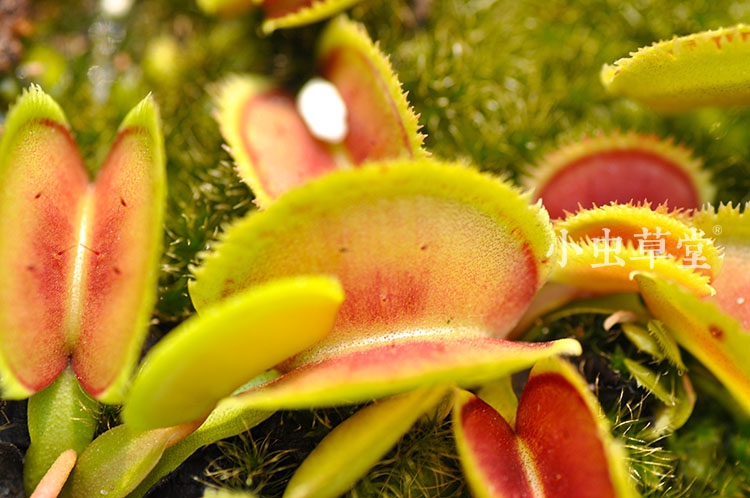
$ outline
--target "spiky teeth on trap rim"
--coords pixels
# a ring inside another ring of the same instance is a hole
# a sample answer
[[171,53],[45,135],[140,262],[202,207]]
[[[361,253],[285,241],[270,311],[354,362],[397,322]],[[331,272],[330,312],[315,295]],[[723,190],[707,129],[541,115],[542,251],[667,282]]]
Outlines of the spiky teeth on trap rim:
[[606,205],[612,202],[622,203],[649,201],[655,204],[667,203],[673,208],[694,209],[713,199],[715,192],[708,173],[702,169],[702,161],[694,157],[686,147],[655,135],[627,131],[595,134],[564,145],[549,153],[529,171],[522,184],[527,188],[533,189],[535,198],[541,198],[552,218],[563,218],[566,212],[574,213],[580,209]]
[[750,105],[750,89],[748,74],[750,67],[750,26],[739,24],[732,27],[706,31],[659,42],[639,49],[629,57],[620,59],[612,65],[604,65],[601,72],[601,81],[610,93],[631,98],[656,110],[667,111],[678,111],[703,106]]

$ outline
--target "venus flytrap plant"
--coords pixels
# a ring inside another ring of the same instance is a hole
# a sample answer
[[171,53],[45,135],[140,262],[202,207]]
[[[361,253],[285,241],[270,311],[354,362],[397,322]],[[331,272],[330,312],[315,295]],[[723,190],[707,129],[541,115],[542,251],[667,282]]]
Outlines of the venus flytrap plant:
[[[314,273],[333,274],[341,281],[346,297],[328,336],[307,350],[275,366],[282,376],[230,398],[248,410],[269,410],[350,404],[414,391],[422,387],[459,385],[474,386],[528,367],[542,357],[580,352],[578,342],[569,339],[551,343],[525,344],[502,340],[546,277],[552,260],[544,255],[553,239],[545,213],[509,185],[463,167],[424,160],[373,164],[355,170],[336,172],[286,193],[261,212],[255,213],[228,229],[216,253],[207,254],[190,291],[199,314],[214,303],[216,307],[238,292],[247,292],[277,278]],[[150,429],[194,419],[192,397],[165,399],[159,392],[177,392],[190,383],[184,372],[194,371],[202,359],[181,356],[183,375],[164,376],[174,360],[156,352],[145,364],[134,384],[123,414],[125,424]],[[340,451],[326,451],[312,461],[346,477],[345,482],[353,482],[389,448],[381,444],[360,455],[363,465],[352,467]],[[357,422],[368,418],[363,414],[349,422],[350,430],[384,441],[395,441],[402,433]],[[307,488],[314,473],[302,471],[290,491]],[[170,336],[163,341],[165,351],[174,350]],[[368,409],[376,413],[383,409],[376,405]]]
[[[606,182],[600,200],[611,200],[611,205],[582,210],[575,214],[569,214],[555,222],[564,254],[563,263],[554,271],[550,281],[569,285],[562,289],[562,301],[580,299],[582,289],[589,292],[600,293],[643,291],[635,274],[646,271],[658,279],[675,282],[699,295],[705,296],[717,293],[709,284],[720,272],[723,254],[700,228],[707,227],[707,223],[697,226],[691,222],[690,211],[669,213],[664,205],[653,209],[649,203],[639,206],[615,204],[625,199],[647,202],[649,194],[648,185],[638,190],[626,181]],[[553,204],[563,202],[570,206],[580,199],[590,202],[591,191],[586,176],[632,174],[643,183],[658,176],[665,167],[680,172],[684,181],[678,189],[666,190],[667,198],[681,198],[680,192],[692,191],[694,202],[699,198],[698,193],[713,190],[693,162],[682,151],[673,149],[668,144],[650,143],[645,148],[650,149],[651,161],[649,167],[638,163],[639,158],[626,156],[644,148],[632,135],[629,140],[583,144],[570,147],[553,156],[557,168],[541,168],[535,179]],[[664,405],[654,413],[654,419],[646,437],[657,437],[681,427],[691,415],[695,400],[695,395],[676,346],[671,346],[674,337],[659,322],[642,317],[637,319],[642,325],[629,322],[621,325],[626,334],[637,347],[657,360],[667,358],[677,369],[677,377],[661,376],[640,362],[627,358],[617,360],[637,382]],[[678,333],[678,342],[691,351],[695,346],[686,343],[691,338]],[[664,164],[664,157],[671,157],[671,164]],[[656,318],[664,320],[664,314],[656,313]],[[656,154],[657,146],[662,154],[662,159]],[[579,175],[579,169],[585,170],[587,175]],[[542,292],[540,299],[550,299]],[[573,303],[572,309],[583,307]],[[629,321],[637,317],[631,313]]]
[[[710,370],[734,397],[746,417],[750,411],[748,407],[750,376],[748,369],[748,311],[744,304],[748,291],[745,279],[737,276],[747,273],[747,223],[739,207],[721,206],[716,211],[710,206],[685,218],[699,230],[708,230],[724,248],[726,265],[713,279],[714,292],[709,296],[684,289],[649,272],[640,272],[633,277],[649,308],[678,342]],[[674,111],[706,106],[746,105],[750,102],[747,53],[750,48],[750,29],[741,24],[734,27],[702,32],[655,44],[602,69],[602,80],[609,91],[633,98],[657,110]]]
[[0,174],[4,188],[0,194],[0,233],[4,242],[0,251],[6,283],[0,292],[4,312],[0,313],[0,379],[3,397],[13,400],[29,396],[29,424],[32,440],[26,461],[26,486],[32,490],[48,467],[66,450],[81,451],[93,436],[95,410],[89,396],[106,403],[121,402],[144,339],[155,298],[165,192],[163,148],[158,113],[149,97],[128,114],[95,181],[91,183],[62,111],[39,87],[31,87],[18,101],[9,115],[0,147]]
[[597,401],[582,378],[571,365],[557,358],[551,358],[539,361],[533,368],[519,402],[511,390],[504,390],[494,401],[501,404],[500,412],[474,394],[459,389],[454,396],[453,420],[458,450],[474,495],[481,498],[523,496],[565,497],[572,496],[597,498],[638,496],[628,475],[625,449],[611,435],[608,423]]
[[[543,345],[512,343],[500,340],[512,327],[548,272],[552,262],[545,254],[552,239],[545,213],[508,185],[459,166],[422,161],[375,164],[357,170],[337,172],[287,193],[266,209],[247,218],[228,229],[217,251],[206,255],[190,293],[198,311],[233,294],[279,277],[319,273],[337,275],[347,295],[330,334],[315,346],[276,367],[285,374],[261,389],[252,390],[239,397],[245,402],[264,409],[309,407],[338,403],[354,403],[414,389],[421,385],[448,382],[478,383],[524,367],[549,354],[577,352],[575,340]],[[143,427],[161,425],[146,408],[158,405],[159,399],[144,398],[129,409],[142,414]]]
[[[709,271],[711,287],[706,289],[689,275],[679,276],[671,263],[657,270],[656,260],[649,259],[649,270],[638,270],[616,278],[621,282],[629,281],[628,286],[636,285],[654,319],[647,321],[649,333],[634,323],[623,323],[622,328],[637,347],[655,358],[668,359],[677,370],[668,375],[655,372],[640,362],[626,357],[618,360],[631,376],[662,405],[653,412],[651,423],[639,436],[648,439],[660,438],[682,427],[692,414],[696,396],[679,354],[678,343],[706,367],[731,394],[735,401],[727,407],[740,420],[747,420],[748,379],[746,351],[748,334],[740,324],[746,314],[743,306],[747,289],[743,280],[736,277],[745,273],[747,228],[740,209],[724,205],[716,212],[710,206],[701,210],[668,213],[662,206],[651,212],[646,208],[613,205],[597,209],[580,211],[554,223],[563,239],[579,240],[585,235],[583,242],[570,245],[567,254],[573,257],[574,267],[553,272],[552,281],[559,279],[578,286],[584,281],[588,291],[605,292],[634,289],[619,288],[619,283],[607,290],[607,279],[616,275],[618,267],[633,269],[633,264],[615,258],[630,259],[627,236],[623,234],[623,227],[631,226],[635,231],[640,230],[639,252],[648,247],[647,236],[657,226],[660,230],[660,256],[671,254],[679,247],[662,234],[678,227],[677,233],[690,233],[697,236],[682,237],[682,245],[690,251],[700,251],[700,265],[680,263],[682,267],[701,266],[694,270]],[[586,183],[570,173],[567,187],[554,184],[555,177],[550,180],[553,201],[562,191],[574,197],[579,194],[587,200]],[[616,166],[615,161],[589,165],[591,175]],[[609,237],[621,237],[619,246],[592,232],[606,229]],[[629,193],[619,189],[620,183],[609,183],[609,195],[616,196]],[[580,270],[590,276],[586,279],[566,278],[564,273],[571,270],[575,273]],[[579,289],[571,288],[562,299],[574,299],[580,296]],[[610,209],[610,217],[595,212]],[[635,249],[635,241],[631,239],[630,248]],[[711,248],[707,254],[702,252],[704,248]],[[588,245],[596,251],[586,251]],[[604,245],[594,247],[591,242]],[[716,306],[729,315],[723,315]]]
[[[408,160],[365,166],[353,171],[332,173],[344,163],[371,161],[386,157],[422,155],[416,122],[385,59],[357,27],[340,17],[327,28],[318,50],[321,70],[340,92],[346,104],[347,130],[342,146],[323,144],[307,130],[290,97],[280,96],[267,80],[233,79],[220,91],[218,118],[236,161],[264,210],[227,231],[217,255],[208,255],[190,292],[197,308],[272,277],[310,271],[336,274],[348,294],[330,336],[293,360],[277,365],[283,376],[237,397],[245,405],[261,409],[300,408],[355,402],[412,391],[422,385],[478,385],[528,366],[554,351],[532,353],[519,343],[499,343],[486,336],[505,336],[544,280],[551,262],[552,240],[542,243],[539,219],[522,221],[528,208],[513,190],[503,192],[461,168]],[[411,426],[410,418],[402,418],[399,430],[371,423],[410,406],[420,397],[416,392],[374,404],[333,431],[297,472],[287,488],[287,496],[332,496],[346,490]],[[352,448],[345,442],[352,434],[380,443],[359,451],[359,464],[353,467],[343,455]],[[529,240],[521,246],[500,251],[491,232],[504,225],[501,231]],[[266,106],[286,123],[275,136],[264,132],[268,119],[258,119]],[[471,214],[476,209],[498,222],[495,228],[475,226]],[[472,287],[461,286],[458,268],[471,272]],[[325,468],[338,484],[330,487],[315,469]],[[523,293],[502,305],[490,296]],[[510,276],[510,267],[529,273],[519,281]],[[538,268],[515,260],[536,257]],[[153,406],[159,401],[148,397],[139,407]],[[295,144],[282,150],[275,144],[281,141]],[[324,174],[324,178],[290,190]],[[514,285],[502,289],[503,280]],[[297,153],[302,160],[288,161]],[[482,254],[472,252],[482,246]]]
[[199,447],[247,430],[267,418],[272,412],[255,410],[231,398],[219,403],[221,398],[227,398],[237,389],[270,367],[316,342],[329,331],[343,296],[340,286],[333,278],[322,276],[293,278],[275,281],[236,295],[184,322],[149,352],[135,379],[123,409],[124,424],[105,432],[85,449],[64,490],[63,496],[80,497],[92,496],[104,491],[109,496],[142,496],[161,477],[175,468]]
[[676,286],[661,281],[648,273],[637,275],[635,279],[650,310],[666,327],[678,342],[710,370],[734,397],[746,416],[750,413],[747,402],[750,383],[750,372],[747,368],[747,349],[750,345],[750,330],[747,319],[748,314],[745,302],[748,291],[746,279],[736,277],[746,274],[748,246],[748,228],[744,212],[737,207],[724,205],[716,209],[709,207],[694,214],[691,220],[698,227],[713,230],[720,245],[724,248],[724,262],[721,271],[712,283],[716,291],[715,295],[700,298]]
[[[666,272],[683,280],[692,278],[689,273],[664,260],[651,249],[661,249],[662,232],[660,215],[650,215],[642,208],[628,213],[626,206],[634,203],[645,208],[656,206],[656,212],[667,215],[667,208],[693,210],[712,200],[715,190],[701,164],[685,147],[655,136],[631,132],[600,133],[556,148],[527,170],[522,182],[545,206],[550,213],[558,232],[562,256],[559,269],[536,297],[525,317],[519,323],[515,335],[522,334],[539,315],[552,312],[569,302],[590,297],[590,293],[633,291],[636,286],[626,278],[633,264],[647,261],[650,269],[657,264]],[[601,232],[590,231],[584,238],[569,232],[568,219],[579,220],[593,217],[593,213],[603,216],[611,216],[610,222],[617,226],[635,214],[642,213],[645,217],[638,228],[636,219],[632,219],[631,233],[623,239],[612,233],[610,226],[601,226]],[[578,278],[583,274],[592,272],[596,268],[597,277],[591,281]],[[635,244],[630,248],[607,247],[618,243]]]
[[1,348],[3,397],[14,399],[26,397],[50,385],[69,365],[89,395],[105,402],[121,401],[144,336],[155,297],[154,284],[157,273],[162,233],[161,223],[165,193],[163,146],[154,102],[147,98],[128,115],[95,182],[91,184],[60,108],[37,87],[32,87],[18,102],[9,116],[0,151],[0,165],[4,188],[0,199],[1,229],[5,241],[0,251],[9,283],[2,288],[0,298],[8,307],[1,315],[3,340]]
[[605,293],[635,291],[639,288],[630,275],[636,271],[651,271],[666,279],[678,282],[701,295],[709,295],[715,292],[709,282],[718,274],[721,264],[721,252],[702,231],[681,221],[677,216],[669,214],[665,205],[652,209],[650,205],[611,205],[583,211],[557,222],[555,226],[564,255],[553,271],[550,281],[570,284],[594,292]]
[[[655,319],[648,322],[648,336],[635,324],[621,324],[628,336],[641,349],[669,359],[679,369],[669,389],[668,378],[657,374],[642,364],[628,358],[620,360],[638,383],[664,404],[654,415],[653,423],[643,435],[649,438],[671,433],[687,421],[692,411],[696,396],[673,341],[686,349],[712,373],[734,398],[734,404],[728,408],[741,420],[747,420],[748,385],[750,374],[747,370],[748,331],[743,329],[747,308],[743,307],[747,291],[742,278],[747,259],[747,227],[740,209],[722,205],[717,212],[710,206],[699,212],[694,203],[689,211],[670,215],[699,236],[682,239],[685,247],[700,251],[701,267],[710,272],[711,286],[709,294],[692,277],[682,278],[667,267],[657,270],[654,259],[650,259],[648,270],[640,269],[626,276],[637,288]],[[660,110],[676,110],[705,105],[735,105],[744,103],[746,57],[741,56],[747,45],[746,27],[740,26],[733,29],[702,33],[661,43],[640,51],[630,60],[618,61],[619,68],[605,67],[601,75],[611,91],[632,97]],[[572,239],[589,236],[582,244],[571,245],[575,268],[583,260],[590,290],[602,291],[593,266],[607,267],[600,276],[613,276],[621,261],[606,257],[610,265],[599,265],[606,250],[616,248],[599,234],[591,234],[592,227],[607,231],[607,235],[623,237],[616,253],[626,259],[628,237],[621,234],[623,226],[643,227],[642,242],[657,225],[665,233],[671,225],[664,220],[650,224],[630,207],[611,206],[612,217],[600,225],[588,223],[599,217],[585,211],[556,223],[556,228],[564,238],[582,228]],[[558,162],[574,166],[568,170],[542,169],[537,178],[551,202],[591,202],[585,175],[577,174],[587,168],[590,176],[600,173],[608,174],[620,167],[625,174],[641,175],[629,162],[620,166],[614,156],[598,165],[592,160],[599,151],[595,151],[580,164],[574,160]],[[623,200],[620,196],[634,195],[623,182],[610,182],[606,194],[612,201]],[[718,264],[718,258],[702,253],[703,248],[718,246],[726,263]],[[698,187],[703,183],[692,168],[683,169]],[[659,254],[672,254],[669,241],[665,240]],[[645,175],[657,175],[662,167],[656,162]],[[585,251],[592,242],[605,243],[595,252]],[[635,197],[636,202],[648,200],[647,189],[640,189],[641,197]],[[566,279],[564,271],[552,275],[571,283],[577,279]],[[667,196],[682,197],[667,184]],[[722,64],[722,71],[714,76],[711,66]],[[658,208],[651,216],[660,217],[667,213]],[[575,291],[564,297],[576,298]],[[585,151],[585,143],[577,148]],[[561,176],[564,181],[555,183]]]
[[583,208],[601,207],[614,202],[621,204],[648,201],[654,205],[667,204],[673,209],[696,209],[713,200],[715,190],[699,159],[694,158],[688,149],[653,135],[640,134],[630,131],[598,134],[561,146],[549,153],[528,172],[522,183],[526,187],[534,190],[535,197],[541,199],[553,219],[565,218],[566,213],[574,213]]
[[[112,496],[123,496],[135,488],[151,471],[168,448],[189,435],[202,442],[216,434],[233,435],[262,420],[264,415],[223,408],[203,431],[195,431],[220,399],[270,366],[307,347],[327,333],[342,297],[339,284],[327,277],[303,278],[270,284],[222,303],[218,310],[205,310],[202,316],[186,322],[174,329],[167,353],[162,345],[147,357],[166,356],[167,370],[190,385],[168,393],[160,389],[159,383],[137,387],[136,393],[151,392],[168,406],[185,395],[185,389],[203,391],[192,402],[184,424],[155,431],[141,431],[137,427],[117,426],[91,442],[96,425],[97,402],[118,403],[134,398],[127,391],[153,305],[161,240],[164,197],[164,161],[158,118],[154,104],[148,98],[129,114],[95,182],[91,185],[59,107],[39,89],[33,86],[12,109],[0,149],[0,170],[6,187],[0,195],[1,231],[6,234],[2,252],[9,283],[0,293],[7,310],[2,316],[2,381],[6,398],[31,394],[28,419],[31,444],[26,456],[25,479],[29,492],[43,479],[43,490],[63,485],[77,453],[79,459],[62,493],[66,496],[92,496],[102,491]],[[180,359],[199,357],[215,376],[179,371]],[[267,328],[275,331],[253,361],[247,350]],[[232,364],[227,354],[232,349],[242,357]],[[67,455],[64,464],[53,465],[60,455]]]
[[[737,373],[737,367],[745,363],[741,357],[726,358],[726,352],[706,353],[706,339],[699,333],[672,333],[671,328],[678,327],[685,331],[684,323],[676,323],[675,309],[668,310],[654,303],[659,302],[646,276],[636,277],[639,264],[648,261],[648,273],[661,285],[668,285],[664,280],[676,281],[700,295],[717,294],[703,299],[715,300],[721,293],[706,285],[710,276],[712,283],[721,275],[737,274],[721,272],[720,253],[713,248],[714,241],[703,234],[715,234],[719,225],[705,210],[694,221],[691,216],[702,202],[709,200],[713,190],[694,160],[682,150],[653,139],[631,134],[623,138],[617,135],[571,145],[549,156],[528,181],[537,187],[537,194],[551,204],[560,217],[554,224],[558,232],[564,247],[566,266],[554,271],[551,280],[569,284],[551,297],[564,301],[578,299],[582,295],[580,287],[590,292],[642,291],[653,314],[665,323],[626,312],[627,319],[620,327],[637,348],[656,359],[668,359],[677,370],[668,375],[657,373],[639,361],[628,358],[613,359],[662,404],[653,414],[652,422],[640,436],[652,439],[671,433],[684,425],[692,413],[696,397],[674,339],[689,351],[701,350],[700,360],[726,382],[731,382],[734,396],[745,396],[742,385],[746,374]],[[668,213],[664,205],[652,211],[649,204],[639,207],[614,204],[618,202],[645,202],[656,199],[655,193],[668,202],[674,200],[689,211]],[[668,259],[681,247],[688,250],[680,255],[688,258],[693,250],[699,250],[700,264],[694,265]],[[595,207],[572,215],[576,205],[586,207],[593,203]],[[590,185],[603,179],[600,191],[592,191]],[[670,242],[666,232],[683,234]],[[541,292],[539,299],[550,300],[550,292]],[[609,202],[613,205],[596,208],[596,203],[605,204]],[[574,309],[586,307],[575,303],[569,306]],[[736,253],[736,260],[741,262],[741,251]],[[738,302],[728,296],[723,302]],[[700,277],[694,271],[710,273]]]
[[703,106],[729,106],[750,104],[750,93],[747,72],[750,67],[750,27],[739,24],[732,27],[706,31],[659,42],[640,49],[627,58],[620,59],[612,65],[605,65],[601,72],[601,80],[609,92],[631,98],[657,110],[673,112]]
[[[240,175],[254,191],[257,205],[264,207],[284,192],[328,172],[352,167],[365,162],[399,158],[425,157],[416,117],[409,106],[388,60],[369,38],[362,26],[340,16],[328,24],[319,41],[316,53],[318,76],[333,87],[329,90],[337,93],[346,110],[341,139],[327,142],[316,137],[308,127],[294,97],[265,77],[248,75],[231,77],[219,87],[217,118]],[[330,117],[332,110],[319,111],[320,116]]]
[[[227,286],[246,285],[276,273],[295,272],[310,268],[339,275],[348,296],[330,337],[283,367],[284,375],[268,385],[241,395],[240,400],[260,408],[295,408],[357,402],[415,389],[421,385],[450,384],[475,385],[530,365],[537,358],[554,353],[550,344],[535,352],[536,346],[511,343],[489,338],[508,330],[532,295],[550,261],[538,260],[539,270],[522,262],[545,247],[535,234],[534,208],[528,212],[526,221],[512,219],[529,209],[512,190],[500,193],[501,184],[456,166],[448,167],[424,161],[420,163],[401,162],[336,173],[290,193],[228,235],[221,248],[223,260],[208,258],[191,294],[200,310],[201,293],[219,296]],[[346,475],[349,483],[360,477],[342,456],[329,452],[324,456],[315,455],[312,461]],[[498,230],[531,238],[520,247],[501,250],[491,231]],[[352,420],[350,425],[374,438],[393,441],[401,435],[386,427],[381,429]],[[281,258],[270,257],[276,242],[288,247],[284,233],[294,237],[299,248]],[[504,223],[493,228],[472,220],[475,208]],[[293,481],[290,497],[311,485],[303,473]],[[375,462],[387,448],[372,448],[360,456],[365,461]],[[469,287],[459,284],[458,268],[471,272]],[[225,265],[239,257],[251,258],[239,270]],[[526,278],[511,277],[512,269],[529,268]],[[256,246],[257,233],[265,233],[266,244]],[[498,301],[492,296],[515,294],[515,298]],[[311,213],[301,218],[293,213]]]

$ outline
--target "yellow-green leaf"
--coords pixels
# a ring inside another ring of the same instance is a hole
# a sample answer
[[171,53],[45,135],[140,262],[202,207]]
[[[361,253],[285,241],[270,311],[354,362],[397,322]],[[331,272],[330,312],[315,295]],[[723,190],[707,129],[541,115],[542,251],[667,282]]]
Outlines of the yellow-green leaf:
[[604,65],[601,74],[601,80],[610,93],[631,98],[657,110],[668,111],[678,111],[703,106],[750,105],[750,27],[740,24],[733,27],[706,31],[659,42],[640,49],[629,57],[618,60],[612,65]]
[[552,281],[566,284],[597,292],[612,292],[635,291],[639,288],[631,278],[631,274],[636,271],[648,271],[680,284],[703,296],[714,293],[709,281],[720,271],[722,259],[721,251],[709,236],[696,227],[684,223],[677,214],[668,212],[664,206],[653,209],[647,204],[637,206],[613,204],[593,209],[585,210],[554,223],[558,233],[561,256],[551,276]]
[[[129,494],[129,498],[139,498],[144,496],[163,478],[175,470],[189,457],[201,448],[214,443],[220,440],[236,436],[251,429],[273,415],[273,411],[261,411],[244,405],[238,397],[234,396],[222,399],[201,425],[183,439],[166,448],[158,462],[134,490]],[[253,379],[252,383],[260,384],[278,376],[272,370]]]
[[316,273],[337,275],[347,295],[332,333],[316,350],[353,346],[374,339],[440,330],[453,335],[468,332],[502,337],[509,332],[547,276],[553,261],[548,254],[554,240],[546,213],[509,184],[462,166],[424,160],[376,164],[355,170],[335,172],[286,194],[264,211],[253,214],[228,228],[221,242],[196,271],[196,279],[189,288],[197,310],[256,284],[280,277]]
[[663,323],[674,337],[676,341],[709,369],[724,385],[746,412],[750,415],[750,363],[748,353],[750,349],[750,334],[745,331],[737,320],[721,312],[714,304],[701,301],[698,297],[680,288],[653,275],[645,274],[637,274],[634,278],[647,305],[655,317]]
[[420,389],[420,390],[376,402],[361,410],[334,428],[318,445],[302,463],[290,480],[284,494],[284,498],[335,498],[349,490],[371,467],[377,463],[426,411],[434,407],[446,393],[446,389]]
[[576,340],[568,338],[550,342],[530,343],[507,341],[481,336],[472,337],[452,336],[439,334],[387,340],[352,349],[342,349],[319,360],[301,365],[267,384],[240,394],[236,397],[244,406],[259,409],[297,409],[360,403],[429,386],[454,384],[464,387],[475,387],[529,368],[540,359],[556,356],[573,356],[581,354],[581,346]]
[[142,430],[170,426],[203,418],[216,406],[217,402],[257,375],[317,342],[330,331],[343,295],[338,282],[329,277],[298,277],[271,282],[250,289],[212,307],[201,309],[200,314],[184,322],[151,350],[134,381],[122,416],[126,424]]
[[33,491],[52,464],[65,451],[72,450],[76,454],[82,453],[94,436],[100,411],[97,405],[81,388],[74,373],[67,367],[50,386],[32,396],[28,403],[28,428],[30,443],[25,455],[24,472],[24,485],[29,494]]
[[60,498],[84,498],[104,496],[111,498],[124,498],[133,490],[156,464],[166,448],[193,430],[195,425],[185,425],[147,431],[138,431],[126,425],[119,425],[107,431],[95,439],[80,456],[67,484],[64,488]]

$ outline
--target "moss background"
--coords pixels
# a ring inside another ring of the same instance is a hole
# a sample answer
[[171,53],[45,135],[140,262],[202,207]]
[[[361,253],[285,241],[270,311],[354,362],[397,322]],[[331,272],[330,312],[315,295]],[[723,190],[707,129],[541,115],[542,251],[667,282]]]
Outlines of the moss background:
[[[525,169],[558,145],[600,130],[632,129],[671,137],[693,149],[711,171],[718,188],[717,201],[750,201],[750,109],[708,109],[663,116],[623,99],[607,96],[599,82],[599,69],[642,46],[677,35],[750,21],[750,2],[733,0],[691,0],[686,2],[594,0],[513,1],[509,0],[364,0],[350,11],[389,55],[427,136],[426,147],[437,156],[468,161],[483,169],[518,179]],[[0,73],[0,119],[25,86],[36,81],[64,107],[90,168],[94,171],[105,155],[119,123],[129,109],[151,91],[160,105],[166,140],[170,194],[160,294],[153,327],[152,343],[192,312],[185,286],[200,251],[207,249],[224,224],[252,209],[251,194],[236,176],[212,115],[211,85],[233,72],[262,72],[294,88],[313,75],[311,48],[321,27],[317,25],[262,36],[257,13],[230,19],[207,18],[191,0],[137,0],[125,18],[111,19],[102,15],[96,1],[31,1],[21,23],[9,29],[0,22],[0,31],[21,37],[23,55]],[[676,434],[650,444],[638,439],[638,426],[649,417],[649,401],[619,365],[617,358],[637,356],[632,347],[620,338],[606,337],[597,319],[587,317],[550,324],[549,337],[575,335],[584,341],[592,381],[606,380],[610,412],[618,434],[627,441],[646,496],[750,496],[750,431],[719,404],[704,401],[721,394],[709,380],[699,391],[698,409],[688,425]],[[186,473],[206,483],[253,490],[261,496],[280,496],[285,480],[317,440],[349,412],[281,413],[244,437],[220,444]],[[351,492],[351,496],[460,496],[467,493],[455,459],[449,428],[440,420],[425,420]],[[23,6],[20,0],[0,0],[0,17],[10,19],[7,8]],[[152,496],[168,496],[156,489]]]

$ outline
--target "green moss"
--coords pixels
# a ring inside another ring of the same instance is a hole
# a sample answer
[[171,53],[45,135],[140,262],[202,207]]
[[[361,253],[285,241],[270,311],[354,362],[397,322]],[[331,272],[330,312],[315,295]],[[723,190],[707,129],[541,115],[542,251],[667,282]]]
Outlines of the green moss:
[[361,480],[347,495],[352,498],[361,498],[377,496],[430,497],[456,497],[471,496],[462,475],[453,440],[452,423],[450,417],[442,417],[439,412],[423,418],[399,443],[396,447]]
[[739,461],[734,450],[740,446],[747,447],[750,437],[746,432],[738,434],[736,425],[727,419],[726,413],[711,407],[709,402],[700,406],[700,411],[688,423],[684,428],[668,440],[668,446],[677,458],[675,485],[689,489],[689,496],[701,497],[710,496],[718,496],[734,498],[746,497],[750,492],[750,479],[746,471],[746,462]]
[[[280,497],[293,472],[314,447],[340,422],[355,412],[357,406],[337,409],[293,412],[281,412],[268,421],[247,434],[218,444],[223,454],[207,471],[207,475],[218,486],[251,491],[262,498]],[[462,476],[454,446],[450,417],[446,417],[447,410],[440,410],[438,414],[423,417],[401,441],[344,496],[352,498],[361,498],[379,496],[410,497],[469,497],[468,490]]]
[[664,437],[655,440],[648,435],[650,419],[645,413],[651,410],[649,406],[651,399],[644,398],[635,403],[622,401],[613,405],[607,414],[613,423],[613,434],[624,444],[629,455],[631,476],[637,481],[640,494],[645,497],[654,496],[682,496],[685,483],[680,482],[678,487],[675,482],[676,478],[675,469],[678,456],[667,448]]

